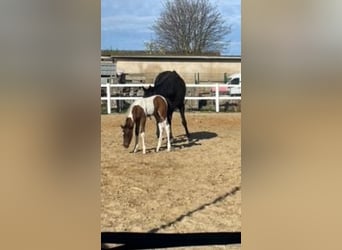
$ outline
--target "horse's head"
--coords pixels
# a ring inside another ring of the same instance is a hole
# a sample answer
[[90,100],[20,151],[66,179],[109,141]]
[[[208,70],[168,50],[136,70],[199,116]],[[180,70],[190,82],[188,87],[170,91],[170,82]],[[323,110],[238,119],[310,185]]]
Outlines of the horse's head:
[[133,134],[133,130],[134,124],[132,119],[130,118],[126,118],[126,121],[124,125],[121,125],[122,130],[123,134],[123,146],[126,148],[128,148],[131,142]]
[[143,98],[144,97],[149,97],[155,94],[155,88],[150,85],[148,88],[142,87],[142,88],[144,92]]

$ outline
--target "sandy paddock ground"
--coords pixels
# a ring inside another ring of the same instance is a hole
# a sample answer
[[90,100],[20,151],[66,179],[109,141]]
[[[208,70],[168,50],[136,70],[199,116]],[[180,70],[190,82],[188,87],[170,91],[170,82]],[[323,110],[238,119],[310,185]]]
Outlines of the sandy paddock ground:
[[[154,119],[147,120],[146,131],[146,140],[147,152],[144,156],[140,150],[136,153],[131,153],[133,146],[133,140],[128,150],[122,146],[122,134],[120,126],[124,122],[125,114],[102,115],[101,122],[101,231],[117,232],[121,231],[134,232],[182,233],[197,232],[226,232],[241,231],[241,113],[186,113],[189,129],[192,135],[190,143],[186,142],[178,111],[173,116],[172,128],[175,139],[171,152],[167,152],[164,139],[161,151],[156,154],[155,149],[157,143]],[[227,247],[231,249],[240,249],[240,245]]]

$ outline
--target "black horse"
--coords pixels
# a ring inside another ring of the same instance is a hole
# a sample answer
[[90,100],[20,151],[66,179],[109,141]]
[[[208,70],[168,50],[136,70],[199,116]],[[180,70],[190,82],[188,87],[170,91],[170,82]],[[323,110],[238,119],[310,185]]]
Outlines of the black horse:
[[[168,116],[167,116],[170,127],[170,137],[173,138],[171,126],[172,115],[174,111],[178,108],[180,112],[182,122],[188,139],[190,138],[190,134],[187,127],[187,123],[184,112],[185,110],[185,105],[184,100],[185,102],[186,86],[184,80],[180,77],[176,71],[164,71],[159,74],[156,78],[154,83],[154,87],[143,88],[144,92],[144,97],[148,97],[156,94],[164,96],[167,99],[169,107],[168,110]],[[157,126],[157,135],[159,135],[158,130]]]

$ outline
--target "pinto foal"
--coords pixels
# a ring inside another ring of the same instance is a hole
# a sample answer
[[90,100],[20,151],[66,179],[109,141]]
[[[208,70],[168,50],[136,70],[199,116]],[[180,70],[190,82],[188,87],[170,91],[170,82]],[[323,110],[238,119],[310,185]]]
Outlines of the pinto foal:
[[167,151],[171,151],[170,134],[170,127],[167,119],[168,105],[167,101],[163,96],[159,95],[153,95],[153,96],[145,98],[138,99],[132,103],[129,109],[127,118],[124,125],[120,125],[123,131],[123,147],[128,148],[131,142],[133,135],[133,129],[135,124],[135,138],[136,136],[135,144],[133,152],[137,152],[139,143],[139,132],[141,137],[143,154],[147,153],[146,152],[145,139],[145,126],[147,117],[153,115],[155,118],[159,128],[159,135],[157,147],[155,152],[158,152],[160,148],[162,140],[162,135],[164,128],[166,133],[167,139]]

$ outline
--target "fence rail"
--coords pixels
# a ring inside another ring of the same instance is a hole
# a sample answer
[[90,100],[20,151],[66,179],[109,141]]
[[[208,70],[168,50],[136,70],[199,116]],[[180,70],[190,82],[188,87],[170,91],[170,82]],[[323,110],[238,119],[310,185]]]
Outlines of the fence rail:
[[[215,83],[211,84],[187,84],[186,86],[188,91],[191,88],[206,88],[210,89],[215,88],[215,91],[212,96],[185,96],[185,100],[215,100],[215,108],[216,112],[219,112],[220,100],[241,100],[241,96],[220,95],[219,88],[221,87],[225,87],[228,85],[224,84]],[[111,96],[111,88],[119,88],[136,87],[134,88],[153,86],[153,84],[142,84],[139,83],[135,84],[101,84],[101,88],[106,88],[106,96],[101,97],[101,101],[107,101],[107,113],[110,114],[111,112],[111,100],[135,100],[141,98],[141,96]]]

